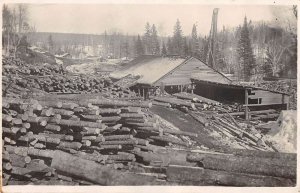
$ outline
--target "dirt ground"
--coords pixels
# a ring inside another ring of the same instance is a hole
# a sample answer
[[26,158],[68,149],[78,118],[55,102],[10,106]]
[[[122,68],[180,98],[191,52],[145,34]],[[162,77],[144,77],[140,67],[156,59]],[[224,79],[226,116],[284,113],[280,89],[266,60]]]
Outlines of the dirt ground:
[[182,112],[176,109],[173,109],[164,107],[156,106],[152,106],[150,110],[153,113],[158,115],[178,128],[183,131],[193,132],[198,134],[198,138],[193,138],[191,139],[195,140],[200,147],[203,146],[212,150],[225,150],[237,148],[232,145],[233,144],[227,143],[227,144],[215,135],[214,134],[211,130],[204,128],[204,126],[195,120],[189,115]]

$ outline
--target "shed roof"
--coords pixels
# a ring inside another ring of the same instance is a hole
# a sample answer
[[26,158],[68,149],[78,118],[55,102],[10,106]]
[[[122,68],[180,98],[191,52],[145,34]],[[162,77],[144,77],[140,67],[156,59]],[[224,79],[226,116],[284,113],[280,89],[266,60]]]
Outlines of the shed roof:
[[186,60],[185,58],[173,57],[150,56],[149,56],[142,56],[132,61],[126,65],[122,68],[110,74],[111,77],[116,79],[120,79],[130,74],[134,76],[138,76],[142,77],[137,81],[137,83],[142,84],[147,84],[151,85],[154,83],[166,74],[174,69],[184,62]]
[[287,95],[289,96],[289,94],[288,93],[272,90],[260,87],[252,86],[248,85],[244,85],[231,83],[225,83],[217,82],[209,80],[203,80],[195,78],[192,78],[192,80],[201,82],[207,84],[217,85],[229,88],[242,89],[250,89],[259,90],[263,90],[275,93]]
[[191,79],[193,79],[201,81],[207,81],[224,84],[230,84],[232,81],[227,77],[223,74],[214,69],[201,61],[198,62],[201,62],[203,65],[198,70],[191,75]]

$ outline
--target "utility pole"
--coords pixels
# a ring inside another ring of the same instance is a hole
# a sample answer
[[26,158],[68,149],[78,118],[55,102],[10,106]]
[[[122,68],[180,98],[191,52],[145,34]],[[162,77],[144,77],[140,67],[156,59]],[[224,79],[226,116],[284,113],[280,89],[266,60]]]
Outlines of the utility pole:
[[208,45],[208,50],[206,59],[206,63],[211,66],[214,67],[215,65],[215,53],[214,53],[216,45],[215,41],[217,41],[217,22],[218,12],[219,8],[214,8],[212,18],[211,27],[209,36]]

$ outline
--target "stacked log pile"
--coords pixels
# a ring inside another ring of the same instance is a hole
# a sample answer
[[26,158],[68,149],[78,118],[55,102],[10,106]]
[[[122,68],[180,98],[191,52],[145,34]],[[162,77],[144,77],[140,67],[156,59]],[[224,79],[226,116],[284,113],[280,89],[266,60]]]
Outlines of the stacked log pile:
[[2,73],[3,77],[3,87],[2,92],[4,96],[20,96],[24,93],[32,92],[32,89],[37,89],[35,93],[39,93],[39,91],[43,91],[49,93],[55,93],[59,94],[68,93],[98,93],[115,98],[126,97],[135,97],[135,93],[130,91],[128,88],[124,88],[118,85],[113,85],[111,80],[106,76],[101,76],[68,74],[58,65],[53,65],[45,64],[39,65],[27,64],[19,59],[9,58],[3,57],[3,69]]
[[3,69],[2,73],[7,75],[8,74],[19,74],[34,75],[41,76],[50,75],[54,73],[64,73],[61,68],[60,65],[54,65],[46,64],[48,63],[38,65],[36,64],[28,64],[18,58],[8,57],[3,57],[2,62],[2,69]]
[[[4,184],[71,184],[101,184],[105,185],[118,184],[142,184],[141,180],[136,182],[125,180],[130,176],[136,176],[131,173],[123,173],[127,171],[138,173],[143,182],[147,181],[156,183],[157,179],[164,180],[166,176],[160,173],[146,171],[148,167],[167,166],[170,162],[169,155],[155,153],[163,150],[167,147],[178,147],[187,148],[192,145],[188,137],[196,137],[196,134],[159,126],[154,117],[147,113],[147,109],[151,106],[151,103],[104,99],[90,99],[77,101],[73,100],[61,102],[57,100],[41,100],[8,98],[4,96],[2,105],[3,139],[3,168]],[[84,181],[77,175],[71,172],[74,167],[68,160],[77,160],[77,163],[85,163],[90,164],[82,167],[89,168],[89,172],[95,168],[103,168],[103,172],[110,170],[112,177],[123,175],[122,179],[112,181],[101,179],[95,180],[88,178]],[[64,167],[59,166],[64,163]]]

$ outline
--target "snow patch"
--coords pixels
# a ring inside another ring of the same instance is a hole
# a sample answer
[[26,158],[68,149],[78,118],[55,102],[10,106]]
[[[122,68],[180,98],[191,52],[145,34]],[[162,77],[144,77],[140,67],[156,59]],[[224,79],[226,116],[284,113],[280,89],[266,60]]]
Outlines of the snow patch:
[[274,147],[280,151],[280,152],[295,153],[297,152],[297,111],[293,110],[288,110],[290,111],[282,111],[279,117],[271,131],[267,133],[266,137],[269,141],[273,143]]

